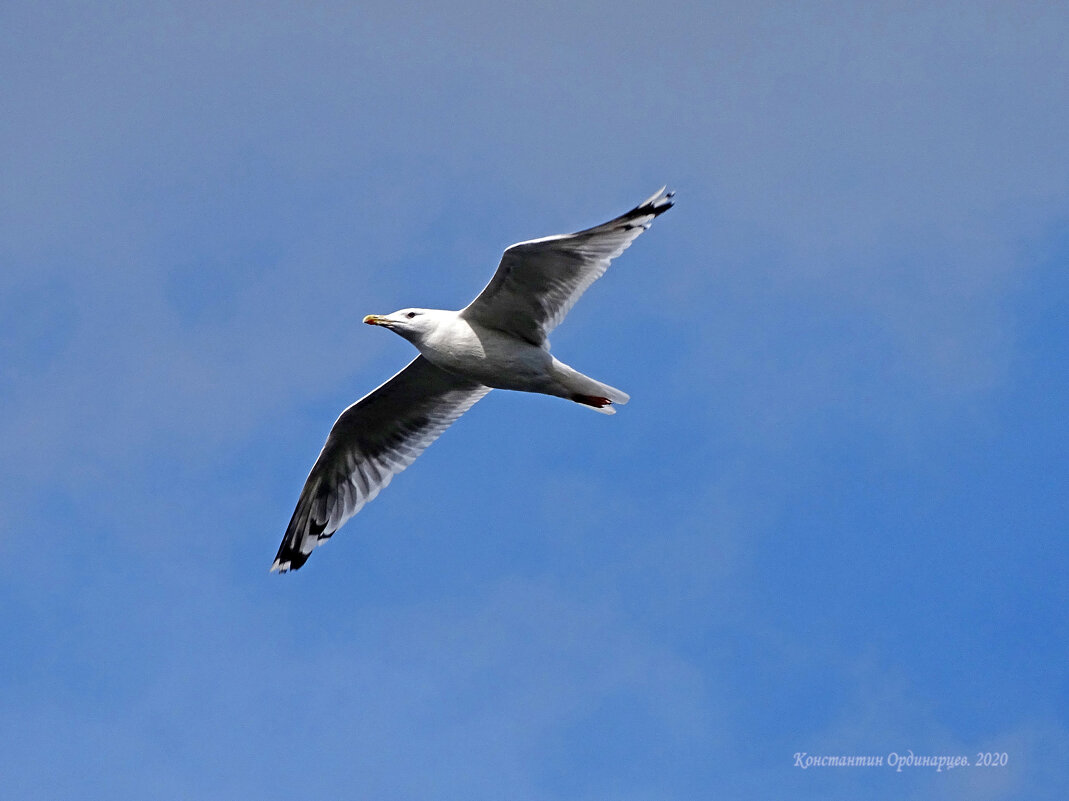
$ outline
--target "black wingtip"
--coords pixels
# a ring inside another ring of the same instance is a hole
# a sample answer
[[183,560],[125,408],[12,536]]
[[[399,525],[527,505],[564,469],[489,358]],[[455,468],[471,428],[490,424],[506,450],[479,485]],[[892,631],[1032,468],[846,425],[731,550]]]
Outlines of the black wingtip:
[[[279,548],[272,566],[271,571],[283,573],[298,569],[310,558],[311,552],[305,553],[300,549],[299,544],[303,538],[294,538],[289,530]],[[319,539],[324,526],[312,523],[312,528],[319,528],[310,532],[311,536]]]
[[638,206],[626,216],[643,216],[650,215],[654,217],[658,216],[674,206],[674,201],[675,191],[663,187],[659,192]]
[[[275,557],[271,571],[282,573],[298,569],[308,560],[314,547],[332,535],[333,531],[326,533],[326,522],[319,522],[310,516],[311,500],[318,486],[318,482],[312,486],[311,494],[306,486],[290,520]],[[301,545],[310,541],[314,544],[307,553],[302,551]]]
[[284,573],[300,569],[308,559],[311,553],[305,554],[298,550],[281,548],[275,559],[270,572]]

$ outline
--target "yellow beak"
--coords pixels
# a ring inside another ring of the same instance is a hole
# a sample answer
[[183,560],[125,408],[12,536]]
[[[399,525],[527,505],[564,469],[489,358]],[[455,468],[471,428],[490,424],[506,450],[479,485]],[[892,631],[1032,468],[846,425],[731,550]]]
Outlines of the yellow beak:
[[381,325],[385,320],[384,316],[376,315],[368,315],[363,318],[363,322],[370,325]]

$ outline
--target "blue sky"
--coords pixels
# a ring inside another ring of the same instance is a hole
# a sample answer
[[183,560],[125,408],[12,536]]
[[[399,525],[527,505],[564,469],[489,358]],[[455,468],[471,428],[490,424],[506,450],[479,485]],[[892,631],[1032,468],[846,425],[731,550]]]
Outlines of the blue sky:
[[[541,4],[145,4],[7,3],[0,12],[0,464],[0,639],[0,784],[24,799],[262,798],[493,799],[1056,799],[1069,783],[1067,483],[1069,184],[1068,10],[1054,4],[618,3]],[[492,392],[294,575],[267,573],[304,478],[338,412],[408,360],[411,346],[359,319],[410,305],[458,309],[486,282],[507,244],[602,222],[669,183],[679,202],[594,285],[552,339],[560,358],[633,396],[612,419],[552,398]],[[1008,753],[1006,768],[795,768],[793,755],[889,755]]]

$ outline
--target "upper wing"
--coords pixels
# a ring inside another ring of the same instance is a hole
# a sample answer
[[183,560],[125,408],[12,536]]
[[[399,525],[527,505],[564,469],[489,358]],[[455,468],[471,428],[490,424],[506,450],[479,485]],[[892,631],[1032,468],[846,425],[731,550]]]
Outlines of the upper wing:
[[323,542],[386,486],[395,474],[403,470],[448,427],[489,391],[488,387],[444,372],[419,355],[391,379],[345,410],[332,427],[326,442],[307,479],[271,570],[283,572],[301,567],[315,547]]
[[461,313],[463,317],[487,327],[507,332],[540,346],[586,289],[605,272],[611,260],[621,254],[639,234],[646,230],[656,216],[671,208],[673,193],[663,189],[632,210],[606,223],[577,233],[547,237],[519,243],[506,249],[496,272],[486,287]]

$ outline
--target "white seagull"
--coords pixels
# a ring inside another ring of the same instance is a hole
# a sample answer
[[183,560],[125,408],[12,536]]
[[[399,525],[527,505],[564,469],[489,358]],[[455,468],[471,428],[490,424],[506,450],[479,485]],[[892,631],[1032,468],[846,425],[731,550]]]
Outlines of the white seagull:
[[411,342],[421,353],[394,377],[346,409],[336,421],[306,481],[271,570],[282,572],[301,568],[315,547],[325,542],[467,410],[493,388],[550,394],[576,402],[608,415],[615,413],[613,404],[626,404],[630,397],[622,391],[584,375],[550,355],[547,335],[559,324],[580,296],[659,215],[673,206],[673,193],[664,188],[634,209],[610,221],[587,230],[526,241],[507,248],[491,281],[467,307],[458,311],[410,308],[387,315],[368,315],[363,322],[388,328]]

